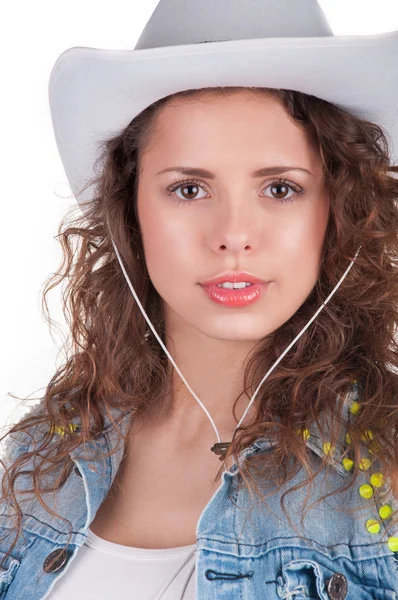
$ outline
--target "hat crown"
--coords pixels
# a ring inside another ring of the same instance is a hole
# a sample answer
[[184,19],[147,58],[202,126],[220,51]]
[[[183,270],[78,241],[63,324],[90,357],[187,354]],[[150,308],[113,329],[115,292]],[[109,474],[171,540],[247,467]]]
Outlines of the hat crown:
[[142,32],[134,50],[181,45],[236,40],[283,37],[315,37],[334,36],[324,13],[316,0],[160,0]]

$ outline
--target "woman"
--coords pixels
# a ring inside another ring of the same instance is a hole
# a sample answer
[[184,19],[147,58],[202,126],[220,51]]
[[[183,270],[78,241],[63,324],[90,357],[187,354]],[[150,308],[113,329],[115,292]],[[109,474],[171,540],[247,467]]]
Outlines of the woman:
[[[397,35],[379,36],[362,44],[335,39],[316,2],[256,2],[219,2],[216,8],[184,0],[172,25],[168,20],[176,2],[161,0],[132,54],[77,48],[61,56],[51,76],[50,99],[54,128],[63,163],[84,215],[61,230],[65,259],[61,273],[49,280],[45,293],[66,279],[73,349],[65,365],[56,372],[39,404],[9,432],[3,459],[0,599],[42,598],[237,599],[245,598],[398,599],[398,536],[395,489],[397,462],[397,345],[394,336],[398,279],[395,267],[398,224],[396,205],[398,190],[387,137],[380,124],[358,116],[360,106],[381,107],[378,84],[391,94],[377,58],[398,49]],[[364,62],[375,83],[364,98],[365,85],[357,70]],[[351,111],[329,100],[337,82]],[[307,93],[309,74],[318,72],[317,94]],[[285,80],[293,85],[274,86],[281,64],[285,64]],[[92,173],[95,160],[98,175],[80,189],[81,178]],[[286,62],[286,52],[298,58],[295,66]],[[97,141],[103,141],[102,154],[94,155]],[[81,241],[75,255],[73,239]]]

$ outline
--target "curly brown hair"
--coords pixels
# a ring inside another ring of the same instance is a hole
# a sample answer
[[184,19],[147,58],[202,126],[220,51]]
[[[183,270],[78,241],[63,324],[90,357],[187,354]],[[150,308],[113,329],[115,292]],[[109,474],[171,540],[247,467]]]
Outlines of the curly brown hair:
[[[62,519],[45,504],[44,476],[57,472],[54,488],[63,484],[74,465],[69,453],[102,432],[105,413],[112,419],[112,409],[139,415],[164,398],[171,380],[168,359],[147,325],[123,277],[111,242],[113,237],[133,285],[152,323],[164,342],[165,333],[162,302],[149,277],[145,263],[136,202],[140,155],[150,139],[159,110],[172,98],[190,98],[199,93],[231,94],[242,89],[253,89],[278,99],[299,128],[303,128],[319,149],[331,207],[318,280],[311,294],[291,318],[265,339],[258,341],[251,354],[244,375],[244,393],[253,393],[264,375],[331,292],[358,248],[363,246],[352,270],[332,299],[268,378],[259,393],[254,424],[238,428],[226,457],[237,461],[241,451],[261,436],[273,436],[276,442],[272,452],[252,456],[240,466],[241,481],[258,495],[257,474],[284,485],[303,465],[308,475],[307,483],[312,483],[317,473],[310,464],[304,436],[296,434],[316,421],[322,432],[321,414],[331,414],[336,425],[345,427],[335,397],[344,397],[353,378],[359,381],[363,403],[353,426],[348,428],[351,441],[349,449],[355,464],[348,486],[355,484],[365,431],[372,430],[372,454],[388,474],[396,471],[398,463],[397,424],[398,358],[395,331],[398,292],[397,249],[398,218],[397,213],[398,184],[394,175],[398,168],[390,165],[388,136],[379,125],[359,118],[333,103],[294,90],[230,87],[183,91],[163,98],[146,108],[117,135],[101,141],[99,158],[96,163],[92,199],[84,205],[84,214],[77,205],[65,216],[58,231],[64,255],[59,271],[46,280],[41,307],[51,325],[46,297],[50,290],[65,281],[63,309],[71,334],[64,364],[54,374],[39,405],[6,433],[21,449],[10,465],[3,461],[2,498],[15,508],[15,536],[11,551],[21,530],[23,512],[17,500],[16,481],[19,475],[31,473],[33,487],[23,493],[34,493],[43,506],[52,514]],[[322,433],[334,447],[339,435],[339,426]],[[328,463],[325,455],[318,472]],[[69,426],[76,417],[80,427]]]

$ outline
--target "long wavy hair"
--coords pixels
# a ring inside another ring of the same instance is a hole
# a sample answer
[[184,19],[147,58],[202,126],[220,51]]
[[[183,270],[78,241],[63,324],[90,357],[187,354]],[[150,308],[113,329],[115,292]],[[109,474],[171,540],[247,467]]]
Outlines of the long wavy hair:
[[[351,440],[344,452],[355,461],[346,489],[356,481],[363,443],[367,444],[383,472],[392,473],[397,470],[398,391],[396,326],[398,290],[397,251],[398,220],[397,215],[398,184],[394,175],[398,168],[390,165],[389,139],[381,127],[324,100],[293,90],[266,88],[248,88],[279,100],[295,123],[317,144],[322,160],[326,188],[330,198],[330,216],[323,246],[319,277],[310,295],[296,313],[273,333],[257,342],[245,364],[243,393],[252,395],[261,379],[334,288],[359,246],[363,245],[353,267],[334,296],[273,372],[259,391],[254,421],[237,429],[225,460],[233,456],[236,463],[242,450],[262,436],[273,437],[275,444],[271,452],[250,456],[239,468],[239,485],[246,485],[251,494],[264,502],[264,491],[257,486],[263,481],[284,486],[303,467],[309,477],[300,485],[311,484],[330,459],[326,453],[316,469],[309,455],[305,435],[299,435],[315,421],[333,448],[337,443],[341,425],[347,428]],[[153,403],[161,403],[170,388],[171,371],[168,358],[148,327],[125,281],[111,241],[112,235],[140,301],[164,343],[166,338],[162,301],[148,277],[136,207],[140,157],[152,135],[158,113],[171,98],[194,99],[198,93],[231,94],[246,87],[189,90],[168,96],[149,106],[113,137],[102,140],[94,177],[88,184],[93,190],[83,214],[77,204],[62,220],[58,232],[63,252],[61,268],[45,282],[41,305],[47,321],[51,324],[46,296],[50,290],[64,282],[63,309],[71,333],[64,347],[66,360],[51,379],[38,405],[5,433],[20,440],[33,440],[35,431],[42,431],[34,443],[26,444],[10,464],[3,460],[2,499],[15,507],[14,524],[16,534],[11,551],[20,532],[23,514],[15,491],[18,476],[31,474],[32,488],[22,493],[33,493],[50,514],[61,517],[45,503],[44,477],[51,473],[58,473],[53,489],[58,489],[69,475],[74,465],[69,452],[102,433],[105,413],[112,419],[113,409],[120,409],[120,414],[144,415]],[[349,392],[353,378],[358,381],[362,406],[351,426],[341,418],[341,399]],[[333,426],[324,431],[320,415],[331,414]],[[72,419],[78,418],[79,428],[70,427]],[[218,479],[226,463],[221,463]]]

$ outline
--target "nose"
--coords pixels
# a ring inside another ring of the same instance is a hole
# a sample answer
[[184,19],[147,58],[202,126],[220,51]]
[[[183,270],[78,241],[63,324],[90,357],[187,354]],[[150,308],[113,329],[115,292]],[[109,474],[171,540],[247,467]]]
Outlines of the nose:
[[238,203],[219,206],[216,215],[213,214],[209,235],[209,246],[212,251],[216,253],[220,252],[238,254],[244,250],[245,254],[254,252],[259,246],[259,242],[261,238],[261,231],[262,222],[255,210],[253,206],[249,207],[247,203]]

